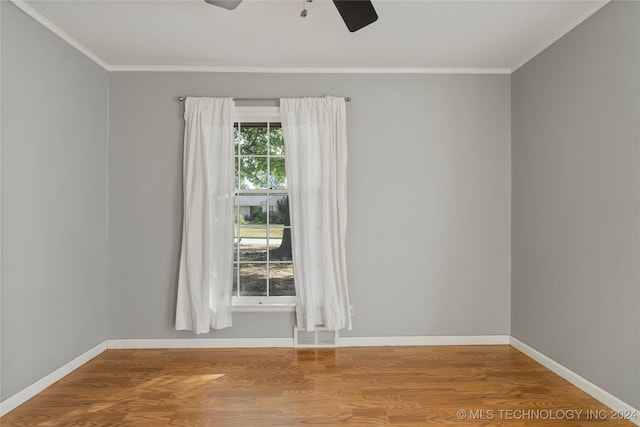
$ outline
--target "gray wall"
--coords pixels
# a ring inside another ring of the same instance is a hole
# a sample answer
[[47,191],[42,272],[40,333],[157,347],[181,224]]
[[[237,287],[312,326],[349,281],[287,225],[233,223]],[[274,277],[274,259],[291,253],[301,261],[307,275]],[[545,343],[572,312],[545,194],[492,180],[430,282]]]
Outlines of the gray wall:
[[2,61],[2,137],[1,192],[2,196],[1,359],[1,399],[5,399],[106,339],[107,214],[106,197],[108,117],[108,73],[6,1],[1,1]]
[[640,130],[640,2],[612,2],[512,75],[512,166],[513,170],[512,249],[512,335],[632,405],[640,407]]
[[[110,76],[109,208],[109,338],[148,338],[195,337],[191,333],[173,331],[181,225],[181,173],[183,106],[175,99],[180,95],[207,95],[249,97],[303,96],[328,94],[349,95],[354,99],[347,107],[349,147],[349,220],[347,240],[349,287],[357,311],[351,336],[386,336],[510,334],[510,77],[505,75],[305,75],[173,73],[115,73]],[[207,335],[215,337],[291,337],[292,313],[234,313],[234,327]]]

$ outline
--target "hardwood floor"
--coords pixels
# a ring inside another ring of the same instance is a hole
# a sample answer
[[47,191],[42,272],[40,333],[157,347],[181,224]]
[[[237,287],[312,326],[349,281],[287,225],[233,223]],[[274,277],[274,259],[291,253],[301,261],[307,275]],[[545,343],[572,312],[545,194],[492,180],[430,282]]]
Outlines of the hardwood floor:
[[0,426],[245,426],[367,426],[371,425],[396,426],[455,425],[464,426],[633,426],[632,422],[612,419],[614,415],[608,408],[510,346],[431,346],[427,347],[365,347],[314,350],[264,349],[108,350],[1,419]]

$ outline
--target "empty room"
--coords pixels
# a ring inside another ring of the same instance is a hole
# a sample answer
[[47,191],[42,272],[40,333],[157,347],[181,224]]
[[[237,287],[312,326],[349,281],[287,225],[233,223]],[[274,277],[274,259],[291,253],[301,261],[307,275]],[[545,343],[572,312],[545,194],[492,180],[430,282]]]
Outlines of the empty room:
[[640,425],[640,1],[215,0],[1,0],[0,5],[0,426],[425,426],[631,426]]

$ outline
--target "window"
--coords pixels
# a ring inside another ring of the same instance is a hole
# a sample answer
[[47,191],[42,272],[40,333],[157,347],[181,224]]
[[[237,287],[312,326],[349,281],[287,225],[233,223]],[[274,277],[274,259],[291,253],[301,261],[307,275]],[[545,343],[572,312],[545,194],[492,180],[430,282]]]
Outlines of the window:
[[276,107],[237,107],[234,129],[235,143],[235,169],[234,268],[234,306],[270,305],[275,306],[292,304],[295,296],[289,213],[283,132],[280,124],[279,111]]

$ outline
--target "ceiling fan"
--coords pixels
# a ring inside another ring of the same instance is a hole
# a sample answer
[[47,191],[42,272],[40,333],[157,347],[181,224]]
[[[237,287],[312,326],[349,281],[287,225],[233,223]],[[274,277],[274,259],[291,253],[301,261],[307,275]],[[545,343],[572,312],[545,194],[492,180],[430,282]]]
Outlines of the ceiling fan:
[[[371,0],[332,0],[338,10],[347,27],[350,32],[354,32],[376,21],[378,18],[377,14],[372,4]],[[243,0],[205,0],[205,2],[229,10],[235,9]],[[304,9],[300,16],[306,16],[306,9]],[[312,0],[305,0],[309,2]]]

